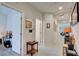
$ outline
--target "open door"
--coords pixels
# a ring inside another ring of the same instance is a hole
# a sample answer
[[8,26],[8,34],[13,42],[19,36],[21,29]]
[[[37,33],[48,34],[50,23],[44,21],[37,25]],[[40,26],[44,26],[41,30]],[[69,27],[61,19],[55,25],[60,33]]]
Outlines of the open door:
[[42,35],[42,21],[38,19],[36,19],[36,33],[35,38],[36,36],[36,41],[38,41],[39,45],[42,45],[43,44]]

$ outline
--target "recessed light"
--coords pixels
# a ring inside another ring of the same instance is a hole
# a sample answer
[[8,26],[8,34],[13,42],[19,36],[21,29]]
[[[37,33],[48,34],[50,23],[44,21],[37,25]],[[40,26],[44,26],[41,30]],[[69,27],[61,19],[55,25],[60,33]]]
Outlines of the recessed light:
[[57,8],[60,10],[62,10],[64,8],[61,6]]

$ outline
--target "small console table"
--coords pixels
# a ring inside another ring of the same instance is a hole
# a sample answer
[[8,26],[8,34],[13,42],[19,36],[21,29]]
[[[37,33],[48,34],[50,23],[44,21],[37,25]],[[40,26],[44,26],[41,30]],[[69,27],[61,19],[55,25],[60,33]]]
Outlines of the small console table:
[[[38,42],[33,41],[33,42],[30,41],[26,43],[27,49],[27,54],[31,54],[32,57],[37,51],[38,53]],[[29,51],[29,47],[31,47],[31,49]],[[36,47],[36,48],[35,49],[35,47]]]

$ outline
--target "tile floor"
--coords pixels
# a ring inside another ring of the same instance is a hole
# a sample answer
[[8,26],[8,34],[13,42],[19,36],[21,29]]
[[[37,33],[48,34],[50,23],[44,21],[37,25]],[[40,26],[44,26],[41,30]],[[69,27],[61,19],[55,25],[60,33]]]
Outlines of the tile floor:
[[[39,49],[38,53],[37,53],[33,56],[60,56],[60,54],[56,52],[60,51],[56,48],[51,48],[43,47],[39,47]],[[26,55],[29,56],[31,55]]]
[[[56,48],[51,49],[53,48],[41,47],[39,47],[39,49],[38,53],[37,53],[33,56],[58,56],[60,55],[56,52],[60,51]],[[19,55],[12,51],[10,48],[6,48],[2,45],[0,45],[0,56],[19,56]],[[24,55],[27,56],[31,56],[29,55]]]
[[2,45],[0,45],[0,56],[19,56],[19,55],[12,51],[11,50],[10,48],[6,48]]

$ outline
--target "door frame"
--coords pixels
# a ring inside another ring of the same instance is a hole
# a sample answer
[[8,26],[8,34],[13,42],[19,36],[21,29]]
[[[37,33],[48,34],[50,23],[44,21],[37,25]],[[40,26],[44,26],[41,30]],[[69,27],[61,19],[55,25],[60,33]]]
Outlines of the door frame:
[[[23,32],[22,27],[23,29],[23,25],[24,13],[16,9],[6,5],[6,4],[1,3],[0,6],[1,6],[11,9],[20,13],[21,15],[20,21],[21,19],[20,27],[21,25],[20,30],[21,30],[20,35],[20,56],[23,55],[23,33],[22,35]],[[12,49],[11,50],[14,52]],[[16,52],[15,51],[15,53],[16,53]]]
[[[42,20],[41,20],[37,18],[36,18],[35,23],[36,24],[37,19],[40,21],[40,41],[39,39],[40,43],[39,46],[44,45],[43,34],[43,25],[42,27],[43,23],[42,25]],[[36,27],[37,25],[35,25],[35,40],[37,40],[36,37]]]

